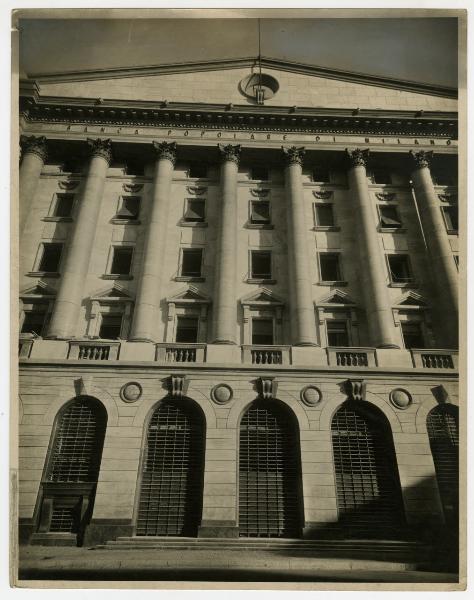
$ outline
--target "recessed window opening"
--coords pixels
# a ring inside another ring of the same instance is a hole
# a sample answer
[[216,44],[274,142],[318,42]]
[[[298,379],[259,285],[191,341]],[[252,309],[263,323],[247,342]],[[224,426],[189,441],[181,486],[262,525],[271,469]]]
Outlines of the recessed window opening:
[[315,167],[312,172],[312,179],[314,182],[323,183],[328,183],[330,180],[329,170],[327,168],[321,167]]
[[191,164],[189,168],[189,177],[192,178],[207,178],[207,172],[208,170],[207,165],[198,163],[194,163],[196,164]]
[[393,206],[379,206],[380,220],[380,226],[383,228],[400,228],[402,225],[398,213],[397,208]]
[[184,216],[184,220],[188,222],[205,222],[205,201],[196,199],[187,199],[186,204],[186,210]]
[[26,333],[35,334],[39,336],[43,335],[44,328],[47,309],[47,305],[37,305],[31,310],[25,311],[23,323],[21,329],[21,333]]
[[435,185],[446,186],[457,186],[457,175],[458,174],[443,170],[431,169],[432,178]]
[[405,348],[408,349],[416,348],[419,349],[425,347],[424,338],[422,331],[421,324],[412,322],[401,323],[402,335]]
[[59,243],[43,243],[43,249],[38,271],[41,271],[54,273],[58,272],[62,249],[63,245]]
[[267,168],[263,167],[253,167],[251,170],[251,179],[254,180],[260,180],[267,181],[269,178],[269,172]]
[[266,224],[270,223],[270,205],[268,201],[260,201],[251,201],[251,223],[258,224]]
[[103,315],[102,318],[100,327],[99,336],[102,339],[116,339],[120,338],[122,325],[122,315],[108,314],[110,315]]
[[458,232],[458,210],[457,206],[446,206],[442,208],[443,214],[446,226],[448,232]]
[[412,282],[413,279],[411,274],[409,262],[407,256],[399,255],[389,255],[388,258],[391,279],[393,283],[407,283]]
[[74,199],[74,194],[64,193],[57,193],[56,196],[56,200],[54,208],[54,212],[53,216],[66,218],[71,217]]
[[111,274],[118,275],[129,275],[130,273],[132,259],[133,253],[133,248],[129,247],[113,247],[113,256],[111,268]]
[[125,166],[125,171],[126,175],[139,176],[144,176],[144,165],[141,161],[133,159],[128,159]]
[[321,281],[341,281],[341,273],[340,269],[339,256],[336,254],[328,254],[324,253],[319,255],[320,261]]
[[373,170],[371,179],[374,184],[391,184],[392,182],[391,176],[390,172],[386,169],[378,168],[380,169],[375,169]]
[[333,208],[332,204],[315,204],[316,225],[322,227],[331,227],[335,225],[334,218]]
[[259,279],[271,279],[271,252],[267,251],[252,251],[251,258],[251,274],[252,278]]
[[252,345],[274,345],[273,323],[273,319],[269,318],[252,318]]
[[349,338],[347,325],[347,321],[337,320],[332,320],[334,321],[326,320],[328,342],[328,346],[333,347],[349,347]]
[[140,196],[125,196],[121,198],[121,205],[117,213],[116,218],[129,220],[133,220],[138,218],[140,206]]
[[198,324],[199,322],[197,317],[188,317],[181,316],[177,317],[176,332],[176,343],[197,343],[198,337]]
[[201,275],[202,253],[202,249],[182,249],[182,262],[181,275],[191,277],[200,277]]

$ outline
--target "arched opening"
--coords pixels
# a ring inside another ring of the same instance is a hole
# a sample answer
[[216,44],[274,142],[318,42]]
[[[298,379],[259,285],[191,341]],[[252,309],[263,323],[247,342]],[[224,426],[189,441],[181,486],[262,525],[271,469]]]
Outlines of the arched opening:
[[41,488],[41,499],[38,533],[72,534],[81,545],[86,527],[91,517],[100,467],[107,421],[107,413],[105,407],[96,398],[84,396],[67,403],[58,413],[53,430],[50,448]]
[[201,409],[189,399],[175,400],[167,397],[157,406],[152,415],[147,429],[142,471],[136,530],[137,536],[195,536],[201,520],[205,434],[205,423]]
[[432,409],[427,416],[427,428],[431,450],[434,462],[439,491],[445,517],[447,523],[457,526],[458,519],[459,479],[459,444],[458,421],[458,408],[450,404],[441,404]]
[[400,530],[404,522],[404,516],[400,484],[392,434],[388,420],[378,408],[363,402],[346,400],[336,412],[332,420],[331,429],[336,481],[337,501],[340,525],[346,534],[357,537],[380,537],[400,534]]
[[301,471],[298,424],[292,412],[279,401],[258,399],[252,403],[241,419],[239,437],[239,536],[244,537],[299,537],[301,533]]

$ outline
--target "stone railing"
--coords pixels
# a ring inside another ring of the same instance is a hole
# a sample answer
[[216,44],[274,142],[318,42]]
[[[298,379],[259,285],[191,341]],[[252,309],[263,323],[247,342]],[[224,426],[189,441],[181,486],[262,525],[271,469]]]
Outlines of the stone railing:
[[290,346],[257,346],[242,346],[242,362],[246,364],[259,365],[290,365]]
[[97,360],[101,361],[108,360],[117,360],[119,356],[120,342],[83,341],[70,341],[69,346],[68,359],[77,360]]
[[372,367],[376,366],[375,352],[375,348],[342,348],[328,347],[327,350],[328,360],[329,366],[350,367]]
[[206,344],[187,344],[171,343],[169,344],[156,344],[156,349],[155,360],[157,361],[171,363],[200,363],[205,362],[205,354]]
[[458,369],[458,352],[453,350],[436,350],[412,349],[411,352],[413,362],[413,366],[417,368],[434,369]]

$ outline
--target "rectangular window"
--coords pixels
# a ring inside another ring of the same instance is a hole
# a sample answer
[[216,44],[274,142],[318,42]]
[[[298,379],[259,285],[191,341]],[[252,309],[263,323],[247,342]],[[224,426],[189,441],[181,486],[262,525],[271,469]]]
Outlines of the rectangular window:
[[202,249],[191,249],[187,248],[182,250],[182,256],[181,275],[187,277],[201,277],[202,253]]
[[323,253],[319,254],[321,281],[339,281],[342,279],[341,274],[339,256],[338,254]]
[[120,203],[120,207],[115,217],[119,219],[130,220],[134,220],[138,218],[140,207],[140,196],[123,196]]
[[422,331],[420,323],[410,322],[401,322],[402,334],[405,348],[410,349],[414,348],[421,349],[425,347]]
[[117,246],[113,248],[113,255],[110,273],[114,275],[129,275],[130,273],[133,253],[133,247],[119,247]]
[[187,222],[205,222],[205,201],[200,199],[194,199],[188,198],[186,201],[186,208],[184,216],[184,220]]
[[273,328],[273,319],[269,318],[252,318],[252,345],[274,345]]
[[125,170],[125,174],[133,176],[144,176],[144,164],[139,160],[130,159],[126,161]]
[[391,176],[390,172],[386,169],[374,169],[372,172],[371,179],[372,183],[377,184],[392,184]]
[[255,201],[251,201],[251,223],[258,224],[270,224],[270,203],[267,201],[257,200]]
[[441,170],[431,169],[431,173],[434,185],[447,186],[457,186],[457,174],[445,170]]
[[176,334],[176,343],[197,343],[198,335],[198,324],[199,322],[197,317],[177,317]]
[[251,251],[251,277],[255,279],[271,279],[272,275],[271,268],[271,251]]
[[401,228],[402,224],[399,217],[397,208],[394,206],[385,206],[379,205],[380,225],[381,228],[386,228],[395,229]]
[[34,309],[30,311],[25,311],[24,320],[21,329],[21,333],[26,333],[35,334],[39,336],[43,335],[47,309],[47,305],[39,305],[34,307]]
[[255,167],[251,169],[251,179],[254,180],[258,180],[267,181],[269,178],[269,173],[267,168],[261,167]]
[[54,208],[53,216],[67,218],[71,217],[74,199],[74,194],[66,193],[57,193]]
[[443,206],[442,209],[443,215],[448,233],[458,233],[458,206]]
[[53,273],[57,273],[59,269],[59,265],[63,246],[61,243],[43,243],[43,248],[40,262],[39,264],[38,271]]
[[323,183],[327,183],[331,181],[330,180],[329,170],[323,167],[315,167],[312,172],[312,178],[313,182]]
[[103,315],[101,321],[99,333],[99,337],[102,339],[116,339],[120,338],[122,325],[122,315],[116,315],[110,314],[108,315]]
[[323,227],[333,227],[335,224],[334,219],[333,208],[333,204],[315,204],[315,214],[316,226]]
[[192,178],[206,178],[207,176],[207,165],[203,164],[195,163],[197,164],[191,164],[189,168],[189,177]]
[[392,283],[409,283],[413,281],[408,256],[402,255],[388,255],[388,261],[391,279]]
[[342,321],[334,320],[335,321],[328,320],[326,323],[327,330],[328,346],[333,347],[349,347],[349,337],[348,332],[347,325],[346,321]]

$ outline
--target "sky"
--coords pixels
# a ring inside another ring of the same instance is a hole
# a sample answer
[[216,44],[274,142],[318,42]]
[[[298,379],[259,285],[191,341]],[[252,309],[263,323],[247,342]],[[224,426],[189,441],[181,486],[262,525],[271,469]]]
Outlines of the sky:
[[[228,18],[94,19],[25,19],[20,20],[20,72],[33,78],[35,74],[121,67],[148,66],[170,63],[256,56],[258,52],[258,20],[254,18]],[[290,60],[311,65],[453,87],[457,87],[457,20],[453,18],[301,18],[284,19],[262,18],[261,23],[261,47],[263,56]]]

